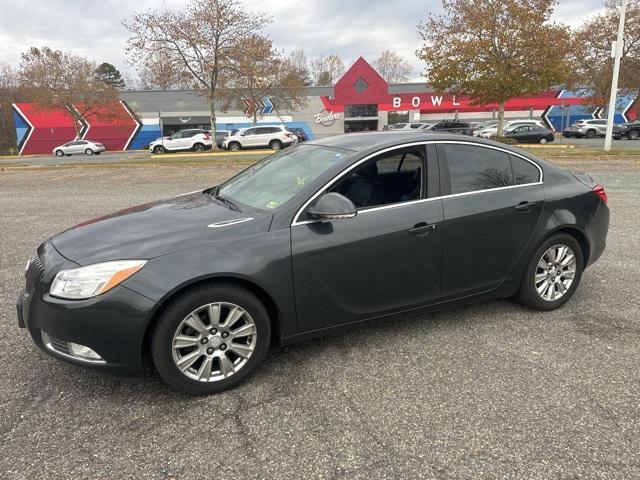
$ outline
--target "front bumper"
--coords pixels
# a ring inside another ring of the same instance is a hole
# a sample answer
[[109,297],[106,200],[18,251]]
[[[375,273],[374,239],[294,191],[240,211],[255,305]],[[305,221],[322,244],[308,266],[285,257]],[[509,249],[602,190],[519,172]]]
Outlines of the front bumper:
[[[121,285],[100,296],[85,300],[65,300],[52,297],[48,294],[49,284],[54,272],[48,272],[48,263],[61,263],[59,260],[49,262],[54,255],[60,256],[49,247],[40,257],[44,266],[44,272],[41,279],[33,283],[29,291],[23,290],[17,301],[18,326],[28,330],[35,344],[46,353],[66,362],[128,378],[133,381],[140,381],[142,377],[142,354],[144,334],[149,321],[156,307],[155,302]],[[43,342],[43,333],[61,343],[71,342],[91,348],[100,356],[103,362],[90,361],[64,354],[64,350],[54,350]],[[57,265],[54,271],[60,271]]]

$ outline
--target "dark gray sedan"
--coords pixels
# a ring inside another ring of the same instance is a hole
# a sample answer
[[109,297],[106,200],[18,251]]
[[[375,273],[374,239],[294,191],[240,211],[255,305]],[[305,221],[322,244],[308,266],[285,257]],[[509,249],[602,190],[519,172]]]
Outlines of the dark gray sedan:
[[26,287],[17,300],[18,324],[29,331],[37,346],[63,361],[141,380],[143,357],[148,351],[160,375],[172,388],[192,394],[209,394],[233,387],[251,375],[261,364],[272,341],[285,345],[365,321],[420,308],[434,309],[510,296],[528,307],[543,311],[559,308],[573,296],[585,269],[600,257],[605,247],[609,218],[605,190],[586,175],[560,169],[519,150],[501,144],[458,135],[405,132],[351,134],[307,142],[266,158],[217,187],[131,208],[75,226],[43,243],[26,267]]

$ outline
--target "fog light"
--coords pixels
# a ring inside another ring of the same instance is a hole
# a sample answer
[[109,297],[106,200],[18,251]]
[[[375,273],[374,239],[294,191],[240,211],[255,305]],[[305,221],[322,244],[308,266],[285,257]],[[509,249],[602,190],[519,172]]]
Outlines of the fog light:
[[90,360],[102,360],[102,357],[95,352],[94,350],[86,346],[80,345],[72,342],[68,342],[69,351],[73,356],[82,358]]

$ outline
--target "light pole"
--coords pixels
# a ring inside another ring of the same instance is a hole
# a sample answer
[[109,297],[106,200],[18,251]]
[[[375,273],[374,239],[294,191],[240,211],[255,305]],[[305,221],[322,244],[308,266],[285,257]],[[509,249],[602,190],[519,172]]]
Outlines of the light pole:
[[625,17],[628,0],[620,0],[620,16],[616,44],[615,42],[614,62],[610,98],[607,119],[607,126],[605,140],[604,151],[610,151],[611,149],[613,128],[616,108],[616,101],[618,86],[619,72],[622,54],[624,39],[624,35]]

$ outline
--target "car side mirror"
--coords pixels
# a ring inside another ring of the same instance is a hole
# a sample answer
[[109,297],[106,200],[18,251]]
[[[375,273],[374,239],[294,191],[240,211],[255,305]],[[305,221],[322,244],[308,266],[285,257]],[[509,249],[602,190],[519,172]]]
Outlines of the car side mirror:
[[356,207],[352,201],[346,197],[336,192],[330,192],[321,196],[314,205],[307,210],[308,214],[313,218],[323,220],[346,219],[355,217],[357,215],[357,211]]

